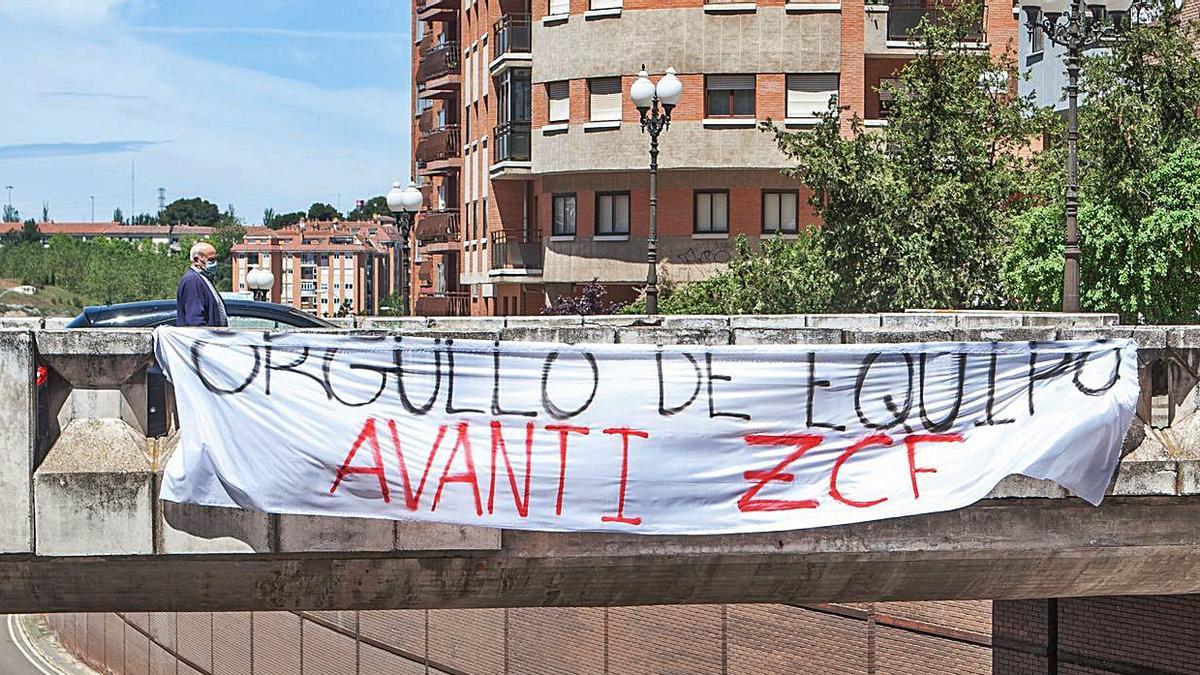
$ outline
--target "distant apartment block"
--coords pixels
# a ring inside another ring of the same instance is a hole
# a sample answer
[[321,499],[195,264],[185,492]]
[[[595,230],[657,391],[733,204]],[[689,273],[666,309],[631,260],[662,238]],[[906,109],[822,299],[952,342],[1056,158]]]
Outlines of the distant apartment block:
[[[146,241],[157,244],[178,244],[185,239],[202,239],[212,235],[213,229],[209,227],[179,225],[175,226],[156,226],[124,225],[116,222],[98,223],[51,223],[38,223],[37,227],[44,243],[55,235],[64,235],[84,241],[100,238],[105,238],[133,242]],[[13,232],[20,231],[23,227],[22,223],[0,223],[0,236]]]
[[294,228],[275,230],[263,227],[248,227],[243,242],[231,249],[233,291],[249,292],[245,277],[251,268],[260,267],[270,270],[276,281],[268,299],[323,317],[378,314],[382,300],[399,288],[399,235],[393,223],[365,222],[302,223]]
[[[413,285],[418,313],[468,315],[530,314],[595,278],[617,299],[634,299],[645,283],[648,224],[648,141],[627,91],[644,62],[654,79],[672,65],[686,88],[661,141],[658,212],[660,276],[672,283],[704,278],[728,263],[735,237],[788,237],[817,222],[804,187],[780,174],[786,159],[756,123],[770,119],[796,130],[812,126],[833,97],[872,126],[886,125],[890,100],[877,89],[917,53],[907,36],[923,16],[945,11],[938,0],[902,0],[866,5],[862,2],[706,2],[702,0],[414,0],[413,125],[414,168],[427,198],[414,230],[419,263]],[[1016,49],[1018,26],[1011,3],[988,2],[968,46],[996,53]]]

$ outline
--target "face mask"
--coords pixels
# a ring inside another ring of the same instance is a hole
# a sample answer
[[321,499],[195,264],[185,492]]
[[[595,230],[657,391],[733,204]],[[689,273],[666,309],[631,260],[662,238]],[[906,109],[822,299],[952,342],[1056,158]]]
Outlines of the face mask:
[[208,260],[205,264],[205,272],[213,272],[217,268],[218,264],[216,260]]

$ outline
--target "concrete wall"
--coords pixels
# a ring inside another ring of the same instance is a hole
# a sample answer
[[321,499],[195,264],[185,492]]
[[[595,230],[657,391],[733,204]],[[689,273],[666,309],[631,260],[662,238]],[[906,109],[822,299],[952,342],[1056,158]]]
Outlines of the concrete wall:
[[[706,128],[700,121],[675,121],[660,138],[660,169],[728,169],[781,168],[787,165],[786,158],[779,150],[772,135],[754,127],[738,128]],[[619,128],[588,131],[583,128],[586,122],[581,120],[579,124],[572,124],[568,132],[547,135],[538,129],[533,132],[533,172],[539,174],[592,171],[644,171],[648,164],[648,139],[637,123],[623,122]],[[733,176],[725,176],[720,187],[726,187]]]
[[534,83],[581,78],[636,74],[644,63],[655,73],[673,66],[679,73],[836,72],[840,70],[840,12],[787,13],[783,7],[759,6],[755,12],[736,14],[709,14],[700,7],[676,9],[626,10],[615,20],[587,20],[574,15],[569,22],[549,25],[534,23],[532,37],[534,55],[532,77]]
[[930,673],[930,662],[939,663],[939,671],[963,674],[991,672],[989,601],[950,603],[890,603],[804,607],[781,605],[712,605],[615,608],[541,608],[498,610],[320,612],[59,614],[48,616],[48,625],[67,647],[93,664],[120,675],[143,675],[162,672],[213,675],[254,672],[258,674],[391,675],[426,672],[471,675],[560,675],[566,673],[685,673],[700,675],[783,673]]
[[1200,595],[1142,596],[1096,597],[999,601],[994,603],[993,626],[994,643],[993,672],[1008,675],[1032,675],[1050,672],[1049,659],[1057,661],[1057,672],[1074,674],[1129,673],[1176,673],[1195,672],[1200,659]]

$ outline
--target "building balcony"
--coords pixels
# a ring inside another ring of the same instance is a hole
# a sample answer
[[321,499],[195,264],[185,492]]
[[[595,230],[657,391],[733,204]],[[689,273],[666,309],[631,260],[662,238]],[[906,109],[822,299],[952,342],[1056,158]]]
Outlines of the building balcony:
[[[889,0],[888,4],[866,5],[865,53],[869,55],[906,56],[914,54],[918,46],[912,41],[919,37],[919,26],[926,17],[932,22],[942,21],[947,14],[950,5],[939,0]],[[966,37],[966,44],[986,47],[985,17],[986,6],[981,12],[976,30]]]
[[492,76],[498,75],[510,67],[531,67],[531,19],[529,14],[510,14],[503,15],[494,25],[492,42],[493,48],[493,59],[490,65]]
[[494,154],[490,173],[492,178],[517,178],[527,176],[531,170],[531,125],[528,120],[504,122],[493,129],[493,142]]
[[416,10],[418,19],[424,21],[451,21],[457,18],[461,4],[460,0],[418,0],[416,4]]
[[458,41],[431,45],[428,49],[423,47],[420,51],[416,80],[419,94],[425,98],[441,98],[457,95],[461,84],[460,73],[460,46]]
[[522,276],[541,276],[543,261],[543,251],[540,233],[536,231],[527,236],[524,232],[498,231],[491,234],[491,262],[489,275],[495,277]]
[[458,240],[460,216],[460,212],[456,209],[430,210],[420,212],[414,231],[414,237],[419,245],[434,243],[454,242]]
[[417,298],[415,313],[419,316],[470,316],[470,296],[468,291],[448,291],[441,293],[434,293],[420,294]]
[[419,114],[417,118],[417,127],[420,134],[428,134],[457,124],[457,119],[447,110],[437,111],[432,109],[428,109]]
[[423,173],[430,174],[460,170],[462,160],[460,148],[460,134],[458,125],[450,125],[423,135],[418,141],[414,154],[416,160]]

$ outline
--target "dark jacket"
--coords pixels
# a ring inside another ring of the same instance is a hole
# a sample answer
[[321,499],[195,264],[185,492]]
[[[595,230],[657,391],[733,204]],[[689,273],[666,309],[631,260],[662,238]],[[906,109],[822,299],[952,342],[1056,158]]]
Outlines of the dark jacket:
[[209,284],[202,274],[194,268],[190,267],[182,277],[177,290],[177,311],[176,326],[200,326],[223,327],[228,325],[227,316],[223,303],[209,288]]

